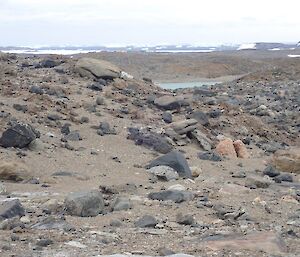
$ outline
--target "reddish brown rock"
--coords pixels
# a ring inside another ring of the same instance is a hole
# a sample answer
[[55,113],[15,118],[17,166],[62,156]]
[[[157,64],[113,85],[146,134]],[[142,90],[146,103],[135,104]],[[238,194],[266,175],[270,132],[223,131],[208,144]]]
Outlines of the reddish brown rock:
[[251,156],[250,155],[244,143],[240,140],[235,140],[233,144],[237,155],[239,158],[247,159]]
[[235,148],[231,139],[227,138],[226,138],[221,141],[220,141],[216,147],[216,152],[221,155],[224,156],[225,156],[232,158],[236,158],[237,156],[237,152],[236,154]]

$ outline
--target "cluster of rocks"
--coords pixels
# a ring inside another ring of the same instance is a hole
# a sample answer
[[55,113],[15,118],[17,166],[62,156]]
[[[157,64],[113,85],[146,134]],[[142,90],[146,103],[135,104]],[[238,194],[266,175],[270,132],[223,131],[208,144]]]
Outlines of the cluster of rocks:
[[36,253],[54,256],[63,250],[63,255],[77,254],[82,256],[124,252],[138,254],[188,256],[174,253],[184,252],[194,255],[228,255],[260,256],[264,255],[295,256],[299,248],[299,216],[298,209],[300,198],[299,184],[300,164],[298,115],[299,107],[297,81],[282,85],[278,83],[264,85],[260,83],[239,81],[200,88],[169,91],[158,88],[149,79],[137,80],[118,67],[103,60],[90,58],[34,57],[21,57],[7,54],[0,62],[6,68],[0,70],[1,137],[0,186],[0,242],[4,244],[0,252]]

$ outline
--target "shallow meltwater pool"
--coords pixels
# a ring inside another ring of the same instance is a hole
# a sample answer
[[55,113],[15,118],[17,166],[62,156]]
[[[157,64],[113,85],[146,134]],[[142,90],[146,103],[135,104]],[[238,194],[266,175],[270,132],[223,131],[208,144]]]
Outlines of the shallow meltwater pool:
[[172,90],[176,89],[185,88],[200,87],[206,85],[208,86],[217,84],[222,82],[214,81],[200,81],[198,82],[181,82],[163,83],[158,83],[159,86],[165,89],[169,89]]

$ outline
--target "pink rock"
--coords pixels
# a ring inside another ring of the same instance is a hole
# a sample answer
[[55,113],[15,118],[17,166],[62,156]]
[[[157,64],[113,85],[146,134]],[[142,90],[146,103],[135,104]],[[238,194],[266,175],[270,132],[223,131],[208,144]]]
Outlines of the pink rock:
[[239,158],[247,159],[251,156],[250,155],[244,143],[240,140],[235,140],[233,144],[237,155]]
[[216,152],[221,155],[224,156],[226,156],[232,158],[237,158],[237,154],[234,147],[232,139],[226,138],[221,141],[220,141],[216,147]]

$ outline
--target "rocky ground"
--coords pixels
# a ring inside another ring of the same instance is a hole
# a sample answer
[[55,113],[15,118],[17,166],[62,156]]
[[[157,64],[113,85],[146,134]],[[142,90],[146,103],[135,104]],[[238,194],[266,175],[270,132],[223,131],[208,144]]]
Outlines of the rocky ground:
[[288,64],[283,69],[255,71],[234,81],[207,87],[170,91],[159,88],[149,79],[141,80],[133,78],[124,67],[120,68],[108,62],[89,58],[52,56],[31,56],[0,54],[0,136],[0,256],[94,256],[115,254],[163,256],[167,255],[186,256],[181,253],[196,256],[299,256],[300,218],[300,140],[299,136],[300,124],[299,106],[300,96],[296,65],[291,73],[284,73]]

